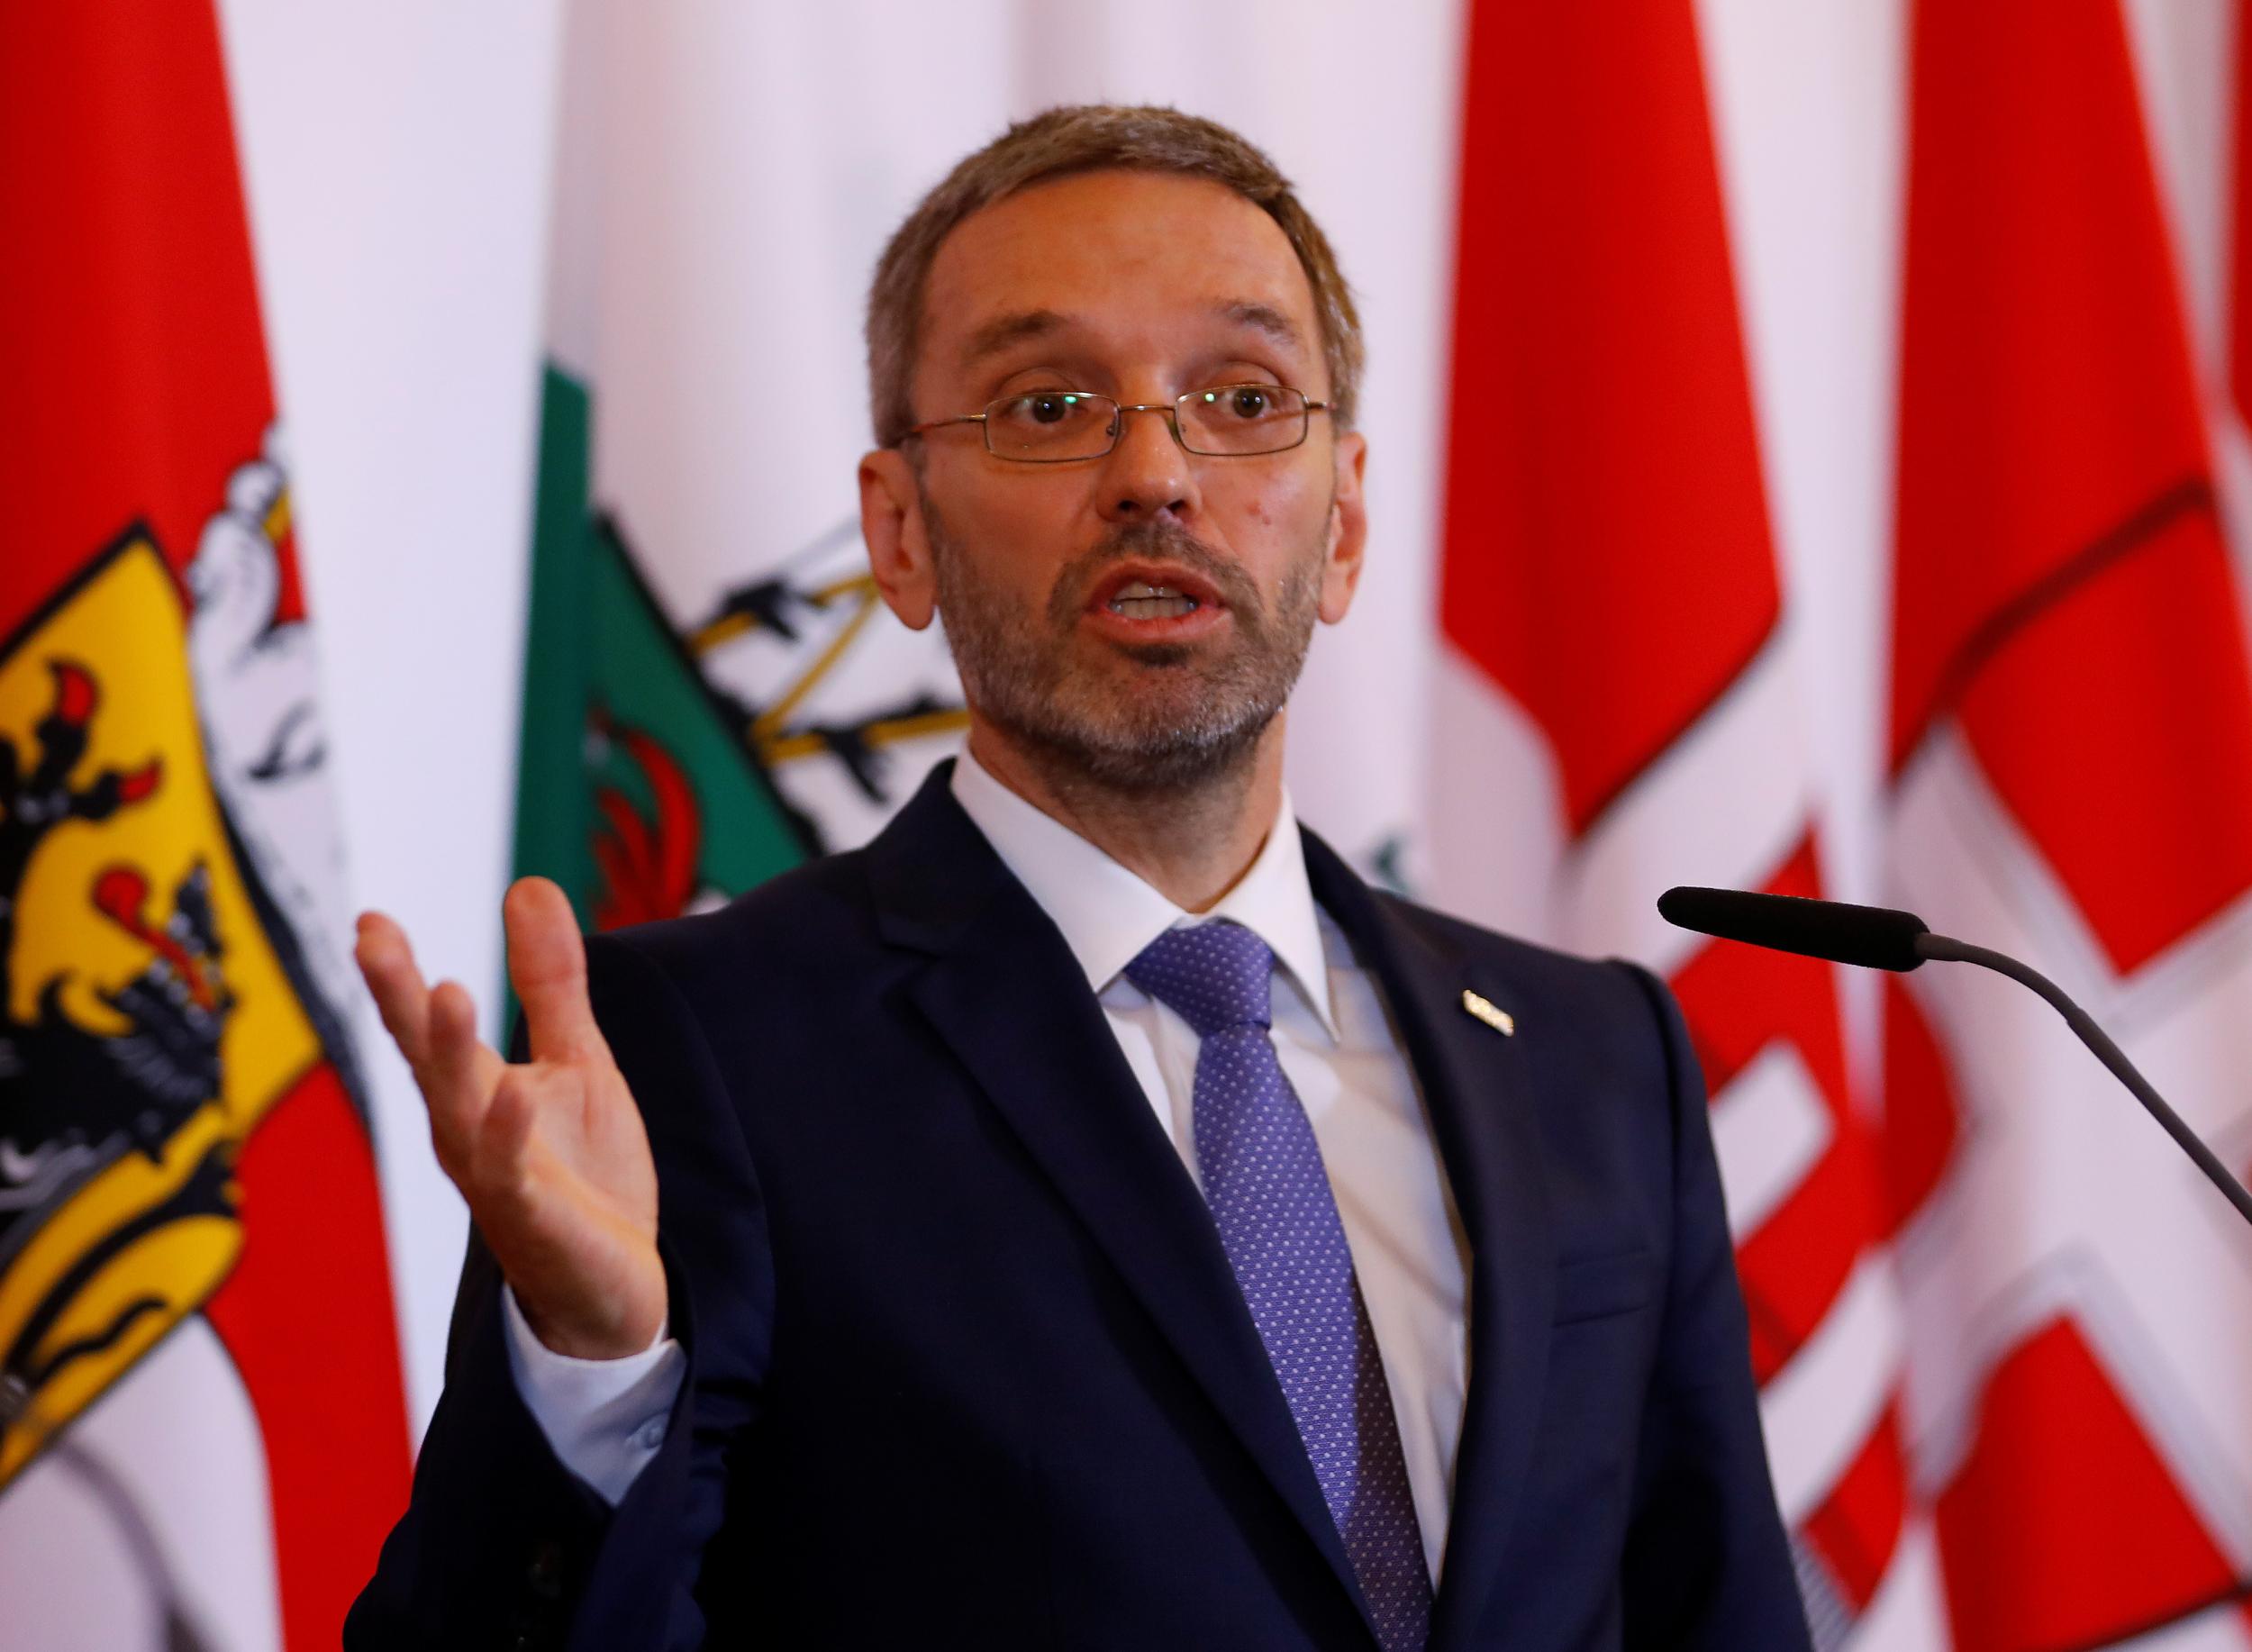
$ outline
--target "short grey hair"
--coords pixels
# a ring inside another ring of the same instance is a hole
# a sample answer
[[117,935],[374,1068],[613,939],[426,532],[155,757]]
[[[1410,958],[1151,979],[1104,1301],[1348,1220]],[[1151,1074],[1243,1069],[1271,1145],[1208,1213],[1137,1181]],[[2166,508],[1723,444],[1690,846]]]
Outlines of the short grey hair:
[[1057,107],[1012,125],[996,140],[964,159],[924,197],[892,237],[877,263],[869,295],[866,324],[872,421],[878,446],[896,446],[916,422],[911,389],[923,324],[922,306],[930,272],[945,237],[974,213],[1042,182],[1081,173],[1113,169],[1156,172],[1216,181],[1262,209],[1282,227],[1304,270],[1313,295],[1337,425],[1350,427],[1365,356],[1358,313],[1330,245],[1286,179],[1266,154],[1230,128],[1168,107],[1086,104]]

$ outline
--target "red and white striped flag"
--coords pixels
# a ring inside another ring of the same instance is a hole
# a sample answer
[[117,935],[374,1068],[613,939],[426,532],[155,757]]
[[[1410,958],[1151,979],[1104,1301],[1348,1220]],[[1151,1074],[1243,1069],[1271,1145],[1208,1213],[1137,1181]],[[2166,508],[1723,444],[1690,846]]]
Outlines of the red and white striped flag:
[[12,5],[0,18],[0,494],[7,521],[0,565],[0,1598],[8,1647],[313,1652],[330,1647],[406,1492],[409,1443],[372,1151],[346,1031],[350,934],[314,672],[214,17],[202,0],[152,6]]
[[[1912,50],[1893,663],[1891,869],[1901,901],[1945,930],[2020,955],[2054,977],[2107,1026],[2193,1125],[2244,1167],[2252,1142],[2252,690],[2175,265],[2122,15],[2116,5],[1990,0],[1917,7]],[[1927,968],[1888,997],[1887,1137],[1911,1330],[1908,1421],[1918,1481],[1934,1498],[1956,1646],[1967,1652],[2078,1647],[2246,1647],[2240,1581],[2252,1570],[2252,1235],[2042,1004],[2006,981]]]
[[1908,1511],[1897,1398],[1902,1339],[1874,1135],[1848,1085],[1837,984],[1830,967],[1689,936],[1664,926],[1652,902],[1670,884],[1700,883],[1817,895],[1823,888],[1791,617],[1777,572],[1695,23],[1682,0],[1619,5],[1473,7],[1469,35],[1444,557],[1432,857],[1440,902],[1591,952],[1634,957],[1664,973],[1681,999],[1708,1081],[1777,1489],[1820,1645],[1908,1648],[1939,1645],[1928,1536]]

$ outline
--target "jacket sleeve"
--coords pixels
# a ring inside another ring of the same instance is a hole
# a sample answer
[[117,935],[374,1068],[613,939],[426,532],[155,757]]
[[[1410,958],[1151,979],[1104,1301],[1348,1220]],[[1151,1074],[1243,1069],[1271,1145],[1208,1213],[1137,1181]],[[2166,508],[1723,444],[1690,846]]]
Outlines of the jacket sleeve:
[[343,1637],[350,1652],[449,1646],[690,1648],[702,1644],[701,1559],[729,1504],[728,1463],[756,1422],[770,1347],[773,1284],[762,1199],[729,1093],[695,1017],[658,967],[623,937],[589,938],[590,989],[597,1019],[645,1118],[659,1178],[659,1234],[673,1330],[688,1358],[660,1447],[615,1509],[559,1463],[513,1384],[504,1339],[499,1269],[473,1229],[450,1329],[443,1392],[421,1448],[409,1508],[384,1545],[377,1572],[352,1608]]
[[1703,1081],[1677,1007],[1666,988],[1645,970],[1630,966],[1656,1016],[1666,1063],[1674,1141],[1674,1235],[1665,1314],[1638,1453],[1636,1499],[1623,1559],[1624,1645],[1635,1652],[1799,1652],[1811,1645],[1807,1621],[1773,1491],[1748,1354],[1748,1330],[1711,1133]]

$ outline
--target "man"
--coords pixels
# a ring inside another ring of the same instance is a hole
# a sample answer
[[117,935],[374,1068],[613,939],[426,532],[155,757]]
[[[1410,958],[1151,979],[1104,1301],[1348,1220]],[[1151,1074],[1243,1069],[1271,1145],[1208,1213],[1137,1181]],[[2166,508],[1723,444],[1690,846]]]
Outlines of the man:
[[1365,549],[1357,319],[1326,241],[1266,158],[1225,129],[1165,110],[1053,110],[965,160],[901,228],[876,270],[867,328],[877,440],[859,476],[874,576],[907,625],[944,616],[973,720],[968,746],[870,847],[780,878],[717,913],[580,943],[559,891],[528,879],[504,908],[530,1058],[512,1064],[477,1042],[467,994],[425,987],[395,927],[370,914],[359,961],[427,1098],[439,1156],[477,1225],[415,1494],[348,1628],[354,1647],[428,1645],[1449,1648],[1800,1648],[1807,1636],[1770,1490],[1700,1082],[1675,1009],[1645,972],[1543,953],[1374,893],[1292,817],[1281,779],[1284,708],[1315,622],[1345,617]]

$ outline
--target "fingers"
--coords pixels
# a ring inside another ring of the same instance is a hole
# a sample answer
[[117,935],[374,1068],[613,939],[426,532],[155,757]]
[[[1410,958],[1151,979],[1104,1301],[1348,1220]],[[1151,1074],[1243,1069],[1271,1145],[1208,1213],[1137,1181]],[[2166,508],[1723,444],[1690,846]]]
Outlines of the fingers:
[[609,1049],[597,1026],[589,1001],[584,945],[570,903],[558,885],[544,878],[521,878],[510,890],[504,907],[511,980],[523,1010],[531,1056],[535,1061],[609,1061]]
[[538,1080],[526,1069],[515,1068],[495,1088],[490,1104],[477,1125],[476,1156],[479,1177],[489,1191],[520,1196],[525,1178],[525,1163],[536,1112],[540,1105]]
[[403,930],[389,916],[372,911],[360,914],[354,956],[386,1027],[411,1067],[420,1072],[427,1057],[430,994]]
[[469,1199],[474,1212],[497,1198],[504,1207],[525,1197],[526,1160],[541,1099],[552,1086],[540,1082],[537,1063],[576,1064],[610,1058],[588,1001],[584,946],[567,898],[546,879],[525,879],[513,888],[504,905],[511,976],[523,1007],[535,1067],[513,1070],[477,1036],[475,1003],[468,992],[453,981],[428,986],[402,930],[386,915],[371,912],[361,918],[356,956],[387,1029],[413,1067],[425,1101],[440,1164]]
[[457,1179],[471,1156],[464,1150],[473,1143],[505,1065],[477,1035],[475,1001],[459,983],[443,982],[429,994],[427,1057],[416,1074],[431,1115],[434,1143],[439,1148],[441,1163]]

